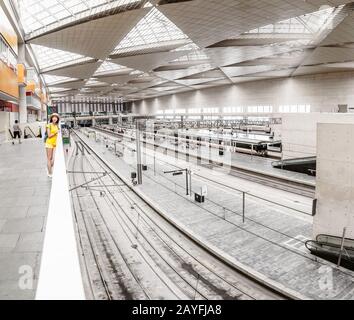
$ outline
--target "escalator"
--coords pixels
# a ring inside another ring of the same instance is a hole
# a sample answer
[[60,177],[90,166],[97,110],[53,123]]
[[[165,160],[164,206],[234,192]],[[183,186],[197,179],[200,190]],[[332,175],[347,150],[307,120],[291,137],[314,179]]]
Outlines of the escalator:
[[302,173],[314,176],[316,175],[316,157],[307,157],[303,158],[299,158],[283,160],[272,162],[272,166],[275,168],[285,170],[301,173]]
[[[306,241],[305,245],[308,250],[313,254],[317,256],[337,264],[340,254],[341,250],[342,238],[328,235],[318,235],[315,240],[310,240]],[[349,269],[354,271],[354,239],[344,239],[343,245],[343,249],[341,259],[341,266]]]
[[14,136],[11,130],[9,128],[8,130],[12,140],[14,139]]
[[[38,131],[40,132],[36,135],[31,128],[32,127],[26,126],[24,129],[24,137],[25,139],[32,138],[40,138],[42,137],[41,130]],[[28,132],[29,130],[29,134]]]

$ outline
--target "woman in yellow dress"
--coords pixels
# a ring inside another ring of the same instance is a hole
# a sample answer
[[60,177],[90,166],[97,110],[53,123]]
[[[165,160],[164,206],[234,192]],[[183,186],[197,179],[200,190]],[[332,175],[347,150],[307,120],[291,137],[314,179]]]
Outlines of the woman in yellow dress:
[[47,134],[47,138],[45,142],[46,151],[47,155],[47,172],[49,177],[52,177],[54,162],[54,155],[55,149],[57,145],[57,138],[59,130],[59,115],[55,113],[50,116],[50,122],[46,127]]

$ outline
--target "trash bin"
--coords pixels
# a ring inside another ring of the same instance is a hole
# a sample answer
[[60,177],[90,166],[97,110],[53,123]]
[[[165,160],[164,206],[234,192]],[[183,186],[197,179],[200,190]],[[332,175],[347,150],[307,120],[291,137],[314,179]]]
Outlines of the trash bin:
[[195,193],[195,201],[199,203],[204,203],[205,201],[205,197],[200,195],[200,194]]

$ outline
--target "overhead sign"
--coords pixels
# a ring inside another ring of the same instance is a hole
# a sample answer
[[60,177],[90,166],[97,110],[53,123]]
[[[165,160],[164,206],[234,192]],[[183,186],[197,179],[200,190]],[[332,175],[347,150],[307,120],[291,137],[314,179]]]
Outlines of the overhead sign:
[[58,109],[57,106],[48,106],[47,110],[48,116],[49,116],[54,113],[58,113]]

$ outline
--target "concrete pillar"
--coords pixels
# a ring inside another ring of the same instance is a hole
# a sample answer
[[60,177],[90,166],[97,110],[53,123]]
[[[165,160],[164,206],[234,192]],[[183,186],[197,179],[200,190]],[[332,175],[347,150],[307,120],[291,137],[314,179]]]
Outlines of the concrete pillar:
[[109,125],[113,125],[113,119],[111,116],[109,119]]
[[92,118],[92,126],[96,126],[96,119],[94,118]]
[[313,234],[314,238],[320,234],[342,237],[343,229],[346,228],[346,238],[354,239],[354,158],[354,151],[353,147],[354,141],[354,124],[336,124],[332,123],[328,124],[318,123],[317,152],[317,167],[316,188],[317,212],[314,218],[313,229]]
[[[19,120],[21,124],[23,123],[27,123],[27,111],[26,92],[26,87],[20,85],[19,90]],[[25,44],[19,44],[18,51],[18,63],[21,63],[25,64]]]

